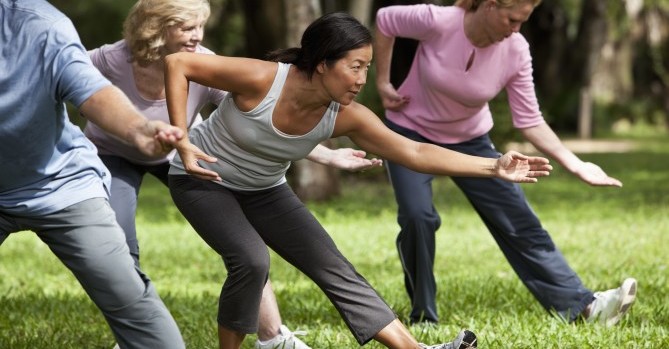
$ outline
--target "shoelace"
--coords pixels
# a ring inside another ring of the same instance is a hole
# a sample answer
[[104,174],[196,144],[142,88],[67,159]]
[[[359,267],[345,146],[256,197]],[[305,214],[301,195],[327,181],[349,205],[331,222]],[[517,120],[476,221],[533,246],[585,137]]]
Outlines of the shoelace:
[[470,331],[466,331],[464,334],[464,338],[461,339],[460,343],[456,346],[457,338],[455,341],[441,344],[433,345],[430,346],[422,343],[418,344],[424,349],[473,349],[477,348],[477,339],[474,333]]
[[282,338],[283,340],[281,344],[277,345],[278,346],[274,348],[276,349],[290,349],[294,348],[294,344],[293,342],[293,347],[286,348],[287,342],[289,340],[293,340],[295,339],[300,340],[296,337],[299,336],[303,336],[307,334],[307,332],[302,330],[297,330],[295,331],[287,331],[287,333],[282,333]]
[[295,331],[289,331],[287,337],[291,338],[297,336],[303,336],[307,335],[307,331],[301,330],[297,330]]

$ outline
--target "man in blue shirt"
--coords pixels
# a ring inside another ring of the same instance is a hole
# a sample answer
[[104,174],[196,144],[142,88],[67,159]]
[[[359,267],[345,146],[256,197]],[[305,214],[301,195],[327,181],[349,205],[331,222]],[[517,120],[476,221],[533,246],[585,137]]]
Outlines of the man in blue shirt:
[[149,155],[163,154],[172,148],[169,144],[184,136],[180,130],[161,122],[147,120],[137,112],[122,92],[113,86],[94,68],[70,20],[50,4],[41,0],[0,0],[0,169],[0,244],[13,232],[33,230],[74,274],[90,297],[102,312],[121,348],[141,348],[182,349],[184,345],[179,329],[149,280],[135,265],[108,201],[110,174],[97,156],[96,148],[90,143],[78,127],[69,121],[64,102],[71,102],[89,120]]

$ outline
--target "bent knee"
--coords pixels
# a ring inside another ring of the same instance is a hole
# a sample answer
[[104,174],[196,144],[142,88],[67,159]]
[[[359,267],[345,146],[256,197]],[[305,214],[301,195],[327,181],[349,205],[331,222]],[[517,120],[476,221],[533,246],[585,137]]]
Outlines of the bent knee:
[[261,279],[263,283],[266,281],[268,274],[269,276],[270,260],[269,254],[266,250],[265,253],[250,253],[242,254],[237,258],[226,262],[229,277],[240,277],[257,279]]

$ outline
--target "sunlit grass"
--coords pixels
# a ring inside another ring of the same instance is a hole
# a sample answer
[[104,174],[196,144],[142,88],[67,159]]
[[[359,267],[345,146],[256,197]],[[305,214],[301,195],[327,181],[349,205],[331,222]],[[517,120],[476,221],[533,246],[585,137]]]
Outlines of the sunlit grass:
[[[433,328],[416,326],[410,329],[420,341],[431,343],[449,339],[465,326],[478,333],[481,348],[669,348],[668,282],[669,212],[669,148],[654,141],[630,153],[620,154],[583,154],[583,158],[599,164],[611,175],[624,181],[624,188],[591,188],[576,180],[559,167],[539,184],[524,186],[530,202],[557,244],[587,286],[595,290],[617,287],[624,277],[633,276],[639,280],[639,298],[630,315],[617,327],[566,325],[547,314],[518,280],[480,220],[454,185],[446,178],[435,182],[436,203],[444,222],[438,233],[436,263],[440,324]],[[114,341],[101,316],[66,269],[33,234],[24,232],[10,236],[0,248],[0,348],[112,348]],[[148,178],[142,189],[138,223],[143,268],[152,279],[179,324],[189,348],[217,348],[215,323],[218,295],[225,273],[221,260],[200,239],[174,208],[167,192],[157,181]],[[308,204],[343,252],[404,320],[409,308],[394,242],[397,229],[392,191],[381,171],[344,176],[342,196],[329,202]],[[285,323],[292,329],[307,330],[304,340],[315,348],[358,348],[357,344],[336,312],[317,287],[287,263],[272,254],[272,280]],[[248,336],[244,348],[252,348],[255,336]],[[367,348],[382,348],[377,343],[370,343]]]

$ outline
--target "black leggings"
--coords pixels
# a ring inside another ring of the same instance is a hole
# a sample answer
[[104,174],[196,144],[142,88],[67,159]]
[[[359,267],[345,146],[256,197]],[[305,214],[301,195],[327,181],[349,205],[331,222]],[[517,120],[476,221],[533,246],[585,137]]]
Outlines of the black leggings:
[[220,295],[218,321],[221,326],[243,333],[253,333],[257,331],[259,305],[263,288],[268,278],[270,262],[267,246],[306,275],[320,287],[339,312],[358,342],[363,345],[397,317],[376,292],[339,251],[331,238],[320,224],[286,184],[260,191],[234,191],[212,182],[202,180],[186,175],[169,175],[169,184],[171,195],[177,207],[204,241],[222,257],[228,273]]

